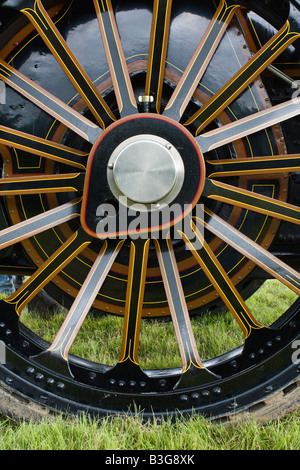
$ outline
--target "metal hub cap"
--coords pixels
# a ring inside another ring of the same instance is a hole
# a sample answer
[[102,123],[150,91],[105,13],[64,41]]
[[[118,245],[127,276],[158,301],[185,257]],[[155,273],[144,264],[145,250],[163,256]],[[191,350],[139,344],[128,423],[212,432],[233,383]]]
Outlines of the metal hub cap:
[[127,140],[117,148],[116,152],[117,156],[113,169],[114,180],[122,193],[129,198],[134,201],[142,203],[152,203],[158,201],[166,196],[172,190],[177,178],[177,173],[174,159],[171,152],[172,146],[156,137],[147,135],[143,136],[138,136]]
[[168,203],[176,197],[182,186],[184,178],[184,165],[181,156],[174,146],[160,136],[144,134],[131,137],[127,139],[118,146],[112,154],[108,164],[108,180],[113,193],[118,197],[123,196],[134,202],[147,205],[154,203]]

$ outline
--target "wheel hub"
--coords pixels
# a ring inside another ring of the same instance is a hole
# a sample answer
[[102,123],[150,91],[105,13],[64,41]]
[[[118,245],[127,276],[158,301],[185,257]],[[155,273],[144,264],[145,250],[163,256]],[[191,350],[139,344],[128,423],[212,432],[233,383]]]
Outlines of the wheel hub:
[[[91,150],[87,167],[81,216],[81,223],[87,233],[97,238],[125,236],[131,235],[132,222],[139,217],[137,213],[148,213],[148,217],[143,217],[139,222],[138,232],[159,232],[172,226],[187,215],[197,203],[203,190],[205,178],[205,165],[204,158],[195,138],[181,125],[171,119],[149,113],[130,116],[110,125],[100,136]],[[104,233],[99,230],[99,219],[105,211],[101,211],[101,204],[113,201],[119,206],[111,229]],[[158,210],[162,212],[162,224],[153,223],[151,213]]]
[[163,203],[167,195],[170,195],[169,199],[174,199],[180,190],[182,186],[184,175],[184,167],[183,162],[179,153],[174,146],[164,139],[150,134],[137,136],[127,139],[116,148],[109,161],[108,168],[108,180],[113,193],[117,197],[123,195],[132,201],[144,204],[159,203]]

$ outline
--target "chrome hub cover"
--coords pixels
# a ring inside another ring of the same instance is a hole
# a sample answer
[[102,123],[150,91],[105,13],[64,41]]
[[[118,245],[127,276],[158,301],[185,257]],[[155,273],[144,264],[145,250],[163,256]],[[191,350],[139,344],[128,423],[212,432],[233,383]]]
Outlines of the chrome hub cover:
[[112,191],[116,197],[124,196],[133,202],[147,205],[161,203],[169,203],[176,197],[182,186],[184,178],[184,167],[182,159],[177,149],[166,140],[160,137],[154,135],[142,134],[127,139],[120,144],[112,154],[108,164],[108,180]]

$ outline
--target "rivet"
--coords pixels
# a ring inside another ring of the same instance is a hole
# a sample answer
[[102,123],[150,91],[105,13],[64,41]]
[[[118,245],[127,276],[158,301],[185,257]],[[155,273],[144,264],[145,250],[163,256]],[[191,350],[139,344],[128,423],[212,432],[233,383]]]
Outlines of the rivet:
[[202,397],[207,399],[208,397],[209,399],[210,393],[208,390],[205,390],[201,392],[201,395]]
[[181,401],[186,403],[187,401],[188,403],[188,396],[186,395],[181,395],[180,398]]
[[36,370],[32,367],[28,367],[26,370],[26,373],[29,375],[33,375],[35,371]]
[[235,397],[233,401],[229,406],[231,408],[236,408],[238,405],[236,400]]
[[48,378],[46,382],[49,387],[52,387],[54,385],[55,381],[53,378]]
[[167,383],[168,382],[164,379],[161,379],[159,382],[160,387],[162,388],[166,387]]
[[221,393],[221,388],[220,387],[216,387],[213,389],[213,393],[216,395],[220,395]]
[[59,382],[58,384],[57,382],[57,388],[60,392],[61,391],[65,389],[65,385],[63,383]]
[[124,387],[125,385],[125,381],[121,380],[120,381],[119,379],[118,384],[120,387]]
[[37,373],[35,377],[36,380],[40,382],[44,380],[44,375],[41,373]]
[[197,401],[201,398],[200,397],[199,393],[193,393],[191,396],[191,397],[193,401]]
[[113,163],[109,163],[108,165],[108,169],[112,170],[114,168],[114,164]]
[[141,388],[145,388],[147,384],[146,383],[145,381],[141,381],[140,383],[139,381],[139,384]]

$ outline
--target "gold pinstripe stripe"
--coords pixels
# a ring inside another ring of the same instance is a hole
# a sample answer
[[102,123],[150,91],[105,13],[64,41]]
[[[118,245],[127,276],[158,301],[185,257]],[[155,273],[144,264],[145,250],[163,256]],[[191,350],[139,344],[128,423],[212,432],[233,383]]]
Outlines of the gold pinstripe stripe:
[[[172,0],[167,0],[166,12],[164,26],[164,32],[162,45],[162,49],[163,53],[161,56],[160,69],[157,94],[156,109],[159,114],[160,112],[160,106],[162,90],[162,85],[164,77],[165,63],[166,59],[167,47],[167,43],[169,35],[168,26],[170,22],[171,11],[172,5]],[[147,70],[145,90],[145,95],[150,95],[151,89],[150,91],[151,80],[153,68],[153,55],[155,48],[155,41],[156,37],[157,25],[159,6],[160,0],[154,0],[153,15],[150,40]]]
[[176,282],[178,295],[179,295],[182,308],[189,338],[193,353],[196,363],[191,360],[191,356],[189,348],[187,348],[189,353],[189,362],[187,361],[187,357],[185,353],[185,347],[181,348],[180,344],[184,345],[183,344],[180,327],[179,326],[174,305],[167,274],[165,268],[165,263],[164,263],[159,242],[155,239],[156,247],[161,269],[164,274],[165,284],[166,293],[170,303],[170,309],[172,316],[180,350],[183,368],[183,373],[185,373],[189,370],[192,365],[200,370],[205,368],[201,362],[198,353],[195,343],[191,328],[187,327],[190,325],[190,319],[186,308],[186,304],[184,295],[182,290],[182,286],[178,282],[178,276],[176,276],[176,272],[177,266],[173,259],[172,254],[172,248],[167,239],[167,242],[175,280]]
[[[98,258],[92,267],[88,276],[82,286],[67,316],[56,337],[48,349],[48,351],[59,351],[63,359],[67,361],[68,351],[77,333],[77,328],[80,327],[89,309],[91,304],[96,296],[99,289],[107,275],[107,273],[112,263],[124,242],[124,239],[118,243],[111,255],[110,260],[107,262],[106,267],[99,279],[93,291],[90,296],[90,302],[88,302],[85,308],[81,313],[70,337],[69,338],[70,327],[67,331],[68,327],[76,308],[85,292],[90,278],[97,269],[101,263],[104,255],[107,251],[108,245],[107,241],[105,241]],[[67,340],[66,344],[63,343]]]
[[[193,66],[206,43],[216,24],[220,24],[227,12],[228,14],[227,22],[223,26],[213,44],[210,51],[214,50],[228,25],[236,9],[240,6],[236,5],[228,7],[225,0],[221,0],[220,4],[204,36],[204,41],[202,40],[200,44],[202,44],[199,51],[199,45],[196,51],[183,76],[175,90],[170,100],[165,109],[165,111],[171,108],[178,95],[184,84],[190,70]],[[208,60],[206,60],[201,67],[193,85],[193,90],[195,89],[201,77],[200,73],[205,70]],[[180,109],[180,113],[182,116],[183,109],[187,104],[187,99],[185,99]]]
[[[197,220],[205,225],[206,228],[212,232],[222,240],[224,241],[234,248],[239,252],[243,254],[248,258],[253,260],[256,264],[263,268],[268,268],[248,252],[226,236],[216,228],[212,227],[206,222],[198,217],[197,216]],[[269,259],[274,262],[274,258],[268,251],[264,249],[259,245],[247,237],[235,230],[231,226],[208,210],[205,210],[206,213],[218,221],[218,222],[226,228],[234,233],[238,232],[238,236],[245,239],[249,245],[251,245]],[[273,276],[292,290],[298,295],[300,296],[300,289],[296,288],[293,284],[271,269],[269,269]],[[279,260],[280,259],[275,258],[277,263],[281,266],[287,271],[291,273],[292,277],[289,279],[293,279],[293,275],[297,279],[299,279],[299,273],[294,270],[284,263]]]
[[[130,101],[133,107],[137,108],[133,91],[126,64],[125,58],[123,52],[120,48],[120,40],[119,35],[115,21],[112,5],[110,0],[104,0],[106,4],[110,22],[111,29],[114,37],[116,46],[118,51],[120,63],[123,71],[123,75],[126,85]],[[94,4],[102,34],[107,46],[107,52],[109,55],[109,59],[111,66],[109,67],[114,83],[114,87],[119,105],[119,112],[121,113],[123,109],[123,105],[122,96],[119,87],[113,64],[113,60],[111,56],[109,44],[107,38],[106,31],[100,8],[99,7],[99,0],[94,0]]]
[[[55,49],[38,23],[35,19],[34,15],[36,15],[43,25],[46,30],[49,28],[55,36],[72,62],[79,71],[81,75],[85,80],[89,88],[105,109],[112,120],[116,120],[109,108],[101,98],[93,84],[76,59],[59,33],[52,21],[43,7],[40,0],[35,0],[34,9],[25,9],[21,10],[30,20],[48,46],[55,57],[56,57],[63,69],[71,80],[77,87],[84,99],[102,127],[105,128],[103,120],[82,89],[78,84],[75,77],[71,74],[69,70],[65,65],[63,61],[57,53]],[[29,13],[33,11],[33,15]]]
[[[126,299],[124,319],[124,325],[120,357],[119,362],[121,363],[129,360],[138,366],[138,357],[137,353],[138,349],[139,329],[143,304],[144,293],[146,273],[147,268],[148,254],[150,239],[145,241],[143,249],[143,255],[141,263],[142,265],[137,308],[136,321],[134,331],[135,331],[134,338],[134,347],[132,351],[131,338],[128,344],[128,335],[129,319],[132,290],[132,282],[134,267],[136,260],[136,249],[135,244],[131,241],[131,247],[128,271],[128,292],[126,292]],[[128,350],[128,353],[126,357],[126,350]]]
[[[201,243],[203,248],[220,273],[222,278],[229,288],[232,293],[238,300],[245,313],[241,311],[239,312],[235,309],[231,302],[226,295],[222,288],[214,278],[207,268],[200,255],[196,250],[192,249],[191,251],[194,257],[198,262],[212,283],[215,289],[217,290],[244,333],[245,339],[251,334],[252,329],[260,329],[264,327],[259,324],[251,313],[244,301],[238,292],[223,268],[199,232],[194,223],[192,223],[192,228],[197,238]],[[182,239],[188,244],[191,243],[187,236],[181,232]],[[255,326],[254,328],[250,322],[252,322]]]

